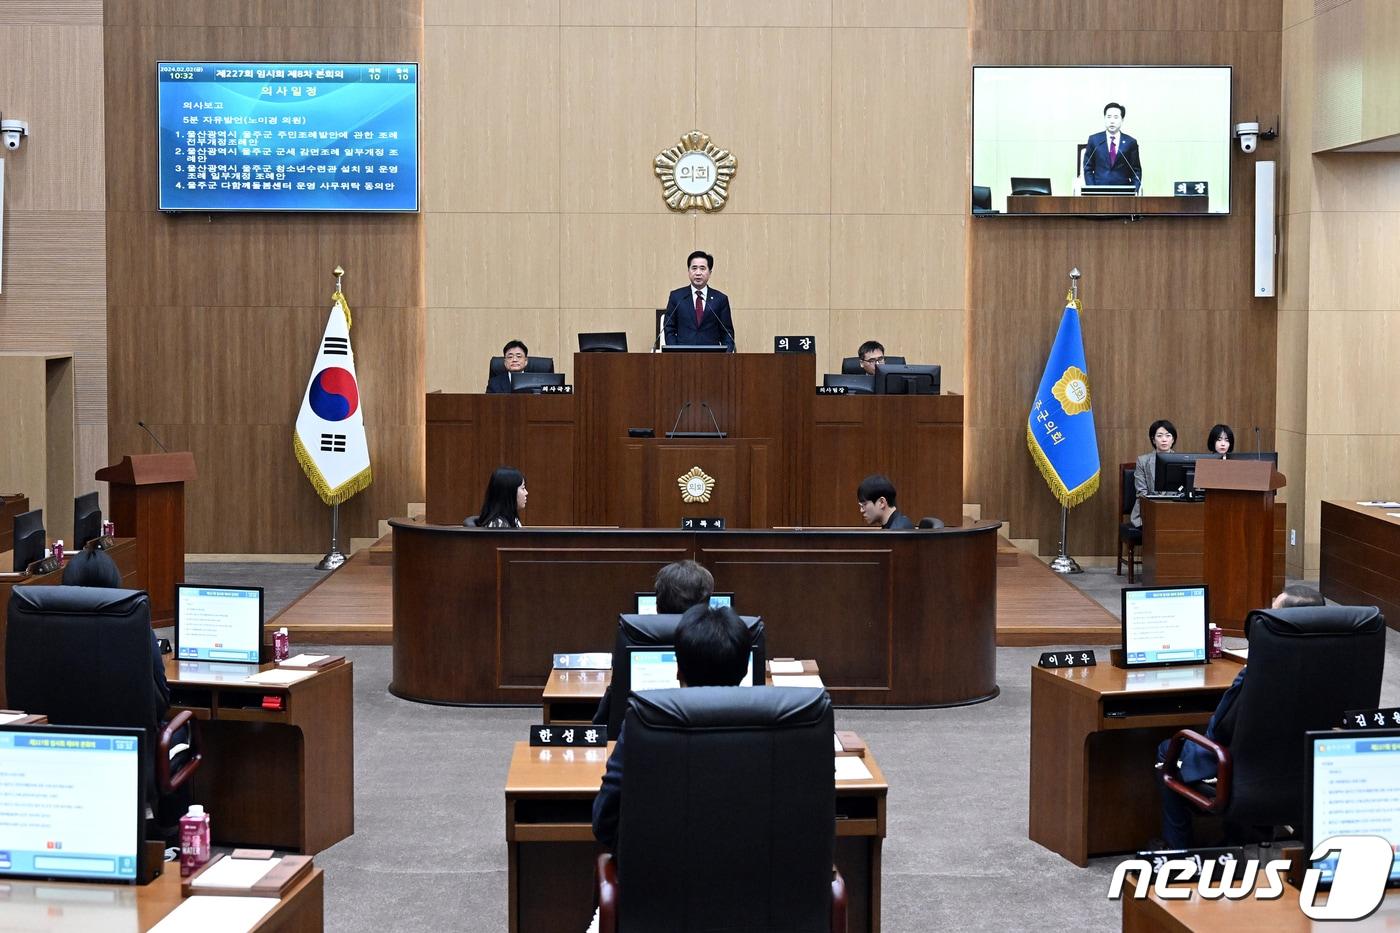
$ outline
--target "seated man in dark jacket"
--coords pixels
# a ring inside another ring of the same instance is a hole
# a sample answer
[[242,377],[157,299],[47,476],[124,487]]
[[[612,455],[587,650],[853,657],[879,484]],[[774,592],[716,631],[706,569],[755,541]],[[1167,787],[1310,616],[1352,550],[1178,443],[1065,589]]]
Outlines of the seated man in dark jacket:
[[915,529],[915,524],[896,508],[896,490],[893,483],[885,476],[880,474],[873,474],[866,477],[860,484],[857,491],[857,500],[863,519],[867,525],[877,525],[886,530]]
[[[1184,849],[1192,846],[1192,818],[1194,810],[1187,800],[1161,784],[1163,840],[1166,849]],[[1247,673],[1248,667],[1242,669],[1220,700],[1205,730],[1206,737],[1227,746],[1232,738],[1237,708],[1235,704]],[[1181,749],[1180,774],[1182,781],[1192,783],[1215,778],[1218,763],[1211,751],[1189,741]],[[1272,609],[1325,605],[1325,599],[1316,589],[1300,585],[1288,585],[1273,599]],[[1159,744],[1157,756],[1157,773],[1159,782],[1170,738]]]
[[[728,607],[712,608],[703,603],[685,611],[676,633],[675,648],[680,687],[738,686],[747,674],[751,652],[749,633],[741,618]],[[596,838],[610,849],[615,849],[620,809],[625,727],[618,737],[593,807],[593,829]]]

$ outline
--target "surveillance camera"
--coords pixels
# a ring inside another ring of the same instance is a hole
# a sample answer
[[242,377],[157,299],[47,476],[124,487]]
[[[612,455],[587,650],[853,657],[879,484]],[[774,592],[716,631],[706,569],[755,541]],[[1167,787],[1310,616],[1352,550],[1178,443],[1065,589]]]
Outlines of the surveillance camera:
[[1235,135],[1238,139],[1241,151],[1247,154],[1256,151],[1259,132],[1259,122],[1243,122],[1235,125]]
[[16,150],[20,147],[21,138],[28,135],[29,131],[28,125],[25,121],[17,120],[0,120],[0,139],[8,150]]

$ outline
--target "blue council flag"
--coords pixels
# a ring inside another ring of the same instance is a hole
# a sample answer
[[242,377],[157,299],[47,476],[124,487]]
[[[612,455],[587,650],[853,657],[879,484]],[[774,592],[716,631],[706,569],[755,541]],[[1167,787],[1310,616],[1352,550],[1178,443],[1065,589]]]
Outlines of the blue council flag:
[[1070,294],[1028,418],[1027,441],[1030,453],[1052,491],[1063,506],[1072,507],[1088,499],[1099,488],[1100,466],[1078,310],[1078,301]]

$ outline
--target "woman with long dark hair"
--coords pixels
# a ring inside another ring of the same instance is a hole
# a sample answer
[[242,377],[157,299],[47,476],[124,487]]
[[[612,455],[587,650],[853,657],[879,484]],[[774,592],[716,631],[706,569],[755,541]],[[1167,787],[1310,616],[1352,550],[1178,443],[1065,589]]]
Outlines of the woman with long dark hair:
[[518,469],[503,466],[496,469],[488,482],[482,508],[476,519],[476,526],[486,528],[520,528],[519,512],[525,508],[528,495],[524,476]]
[[1231,428],[1227,424],[1215,424],[1209,432],[1206,449],[1208,453],[1224,456],[1234,452],[1235,437]]

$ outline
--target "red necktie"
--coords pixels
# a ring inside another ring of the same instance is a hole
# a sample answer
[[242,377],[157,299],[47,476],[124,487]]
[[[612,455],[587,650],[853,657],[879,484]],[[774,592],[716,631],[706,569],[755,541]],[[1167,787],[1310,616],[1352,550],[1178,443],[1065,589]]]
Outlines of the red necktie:
[[1110,142],[1109,155],[1110,167],[1116,162],[1117,150],[1116,138]]
[[695,320],[697,327],[701,324],[704,311],[704,303],[703,292],[697,290],[695,300]]

